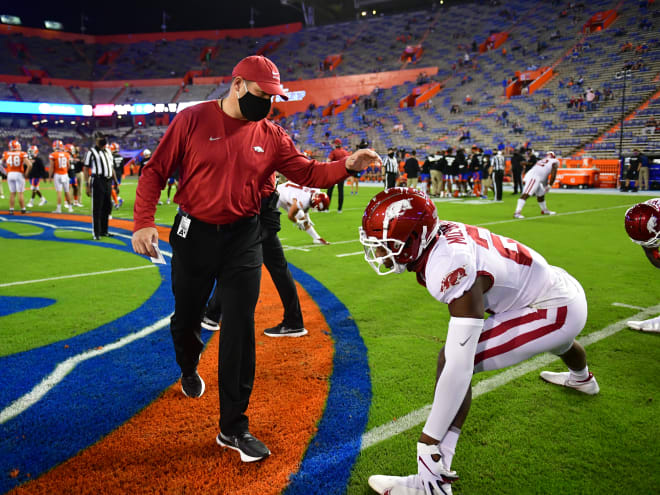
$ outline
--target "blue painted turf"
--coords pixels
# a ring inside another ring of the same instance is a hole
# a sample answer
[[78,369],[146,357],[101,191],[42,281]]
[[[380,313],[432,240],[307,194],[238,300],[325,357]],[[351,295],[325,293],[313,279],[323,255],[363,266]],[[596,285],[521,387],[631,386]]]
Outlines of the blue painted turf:
[[7,296],[0,296],[0,317],[7,316],[16,313],[32,309],[38,309],[46,307],[56,302],[54,299],[47,298],[33,297]]
[[334,295],[314,278],[295,267],[290,265],[293,276],[305,289],[319,306],[331,330],[331,334],[335,342],[335,349],[329,395],[324,414],[319,424],[317,433],[312,440],[301,465],[299,472],[291,476],[291,483],[285,491],[285,495],[336,494],[345,493],[351,470],[360,449],[361,437],[366,427],[372,395],[366,348],[357,327],[348,310]]

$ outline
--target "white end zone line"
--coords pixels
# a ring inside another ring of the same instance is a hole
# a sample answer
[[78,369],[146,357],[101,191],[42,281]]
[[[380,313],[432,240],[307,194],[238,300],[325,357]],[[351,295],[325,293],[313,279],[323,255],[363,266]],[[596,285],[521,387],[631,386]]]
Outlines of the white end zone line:
[[[398,419],[376,427],[363,434],[361,442],[361,451],[425,422],[431,409],[431,405],[427,405]],[[557,356],[545,353],[477,383],[472,390],[472,397],[475,398],[491,391],[515,379],[558,360]],[[642,320],[660,313],[660,304],[647,308],[642,311],[623,320],[618,321],[600,330],[587,335],[577,342],[586,347],[616,333],[625,328],[627,320]]]
[[126,336],[114,343],[105,346],[100,349],[96,349],[85,352],[69,358],[56,366],[55,370],[46,377],[28,393],[22,396],[0,412],[0,425],[19,415],[36,403],[58,384],[80,363],[111,351],[113,351],[144,337],[161,329],[169,324],[171,314],[152,325],[144,328],[137,332]]
[[364,254],[364,250],[363,251],[353,252],[351,253],[339,254],[335,256],[339,258],[343,257],[359,255],[363,255]]

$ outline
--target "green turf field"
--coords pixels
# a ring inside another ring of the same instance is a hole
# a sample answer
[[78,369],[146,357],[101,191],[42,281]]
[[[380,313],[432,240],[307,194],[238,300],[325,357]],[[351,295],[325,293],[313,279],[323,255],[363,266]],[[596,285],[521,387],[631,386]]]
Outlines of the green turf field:
[[[658,460],[660,456],[660,336],[623,329],[586,347],[590,367],[599,381],[601,393],[593,398],[541,382],[536,369],[476,397],[459,441],[452,467],[462,477],[454,486],[455,494],[548,494],[659,493]],[[448,318],[447,307],[435,301],[411,274],[377,276],[363,259],[357,231],[365,204],[379,189],[362,186],[358,195],[350,195],[346,186],[344,212],[337,214],[335,196],[329,213],[311,213],[317,231],[332,244],[327,246],[312,245],[310,237],[296,229],[284,216],[280,235],[290,262],[321,281],[348,307],[358,326],[368,350],[373,396],[367,431],[425,407],[432,401],[437,354],[444,342]],[[505,190],[504,203],[445,200],[436,203],[441,218],[479,225],[526,244],[543,254],[550,263],[563,267],[583,284],[589,303],[589,320],[580,338],[638,314],[641,310],[612,304],[648,308],[660,304],[660,271],[649,263],[642,251],[627,238],[622,220],[627,207],[652,196],[561,193],[552,191],[547,198],[548,207],[559,215],[544,218],[531,198],[523,211],[526,220],[512,219],[516,196]],[[9,252],[21,256],[21,267],[3,265],[0,281],[36,278],[35,269],[45,278],[67,271],[81,272],[99,256],[95,247],[83,247],[74,253],[75,264],[57,263],[72,254],[51,243],[31,242],[27,232],[24,240],[3,242],[4,260]],[[407,475],[416,472],[415,445],[422,423],[362,450],[347,491],[351,494],[372,493],[366,483],[371,474]],[[42,298],[63,293],[80,312],[74,319],[85,322],[90,305],[72,303],[94,297],[94,293],[116,286],[116,300],[123,303],[149,297],[157,283],[155,271],[141,270],[98,281],[80,294],[74,281],[51,282],[47,290],[37,290]],[[0,318],[0,356],[63,338],[89,327],[72,323],[68,315],[48,314],[48,340],[30,337],[29,328],[38,324]],[[123,185],[124,206],[113,217],[131,219],[135,182],[130,179]],[[137,266],[146,262],[144,258],[120,253],[108,263],[123,266]],[[156,221],[170,225],[176,208],[172,204],[159,206]],[[44,188],[50,204],[32,210],[53,211],[54,191]],[[500,371],[475,375],[473,385],[488,378],[495,381]],[[563,370],[558,360],[542,369]],[[89,214],[89,200],[84,198],[85,207],[75,211]],[[32,259],[46,260],[36,268],[29,265]],[[16,290],[2,289],[1,295],[18,295]],[[130,310],[129,305],[118,307],[118,315]],[[0,222],[0,228],[15,228],[10,223]],[[0,210],[7,209],[7,199],[0,201]],[[27,284],[20,289],[35,295]],[[26,336],[19,339],[9,338],[12,333]]]

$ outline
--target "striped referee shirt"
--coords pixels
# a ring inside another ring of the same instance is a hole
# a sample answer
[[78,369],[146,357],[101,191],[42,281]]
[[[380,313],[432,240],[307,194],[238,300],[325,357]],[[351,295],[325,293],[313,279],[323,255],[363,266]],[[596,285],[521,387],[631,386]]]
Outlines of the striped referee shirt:
[[386,156],[384,160],[383,161],[383,165],[386,173],[398,173],[399,169],[398,163],[396,159],[392,157]]
[[505,159],[503,155],[495,155],[492,159],[491,163],[493,168],[493,170],[501,170],[501,171],[505,170]]
[[112,178],[112,169],[114,162],[112,153],[107,149],[98,150],[94,145],[87,153],[85,158],[84,165],[90,169],[90,175],[95,176],[100,176],[106,178]]

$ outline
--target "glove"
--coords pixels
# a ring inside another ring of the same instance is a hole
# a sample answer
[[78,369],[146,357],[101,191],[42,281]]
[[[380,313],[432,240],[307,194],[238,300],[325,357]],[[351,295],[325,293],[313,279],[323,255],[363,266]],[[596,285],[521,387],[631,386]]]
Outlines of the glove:
[[306,230],[306,222],[303,220],[299,220],[296,222],[296,226],[299,230],[304,231]]
[[550,185],[546,185],[544,188],[544,193],[546,193],[547,194],[552,187]]
[[298,210],[295,216],[296,220],[298,221],[302,221],[306,220],[306,213],[302,210]]
[[[456,472],[448,470],[444,465],[441,452],[438,445],[429,445],[417,442],[418,475],[423,485],[426,495],[433,495],[447,493],[442,489],[443,485],[450,484],[458,479]],[[436,463],[431,456],[439,454],[440,458]]]

